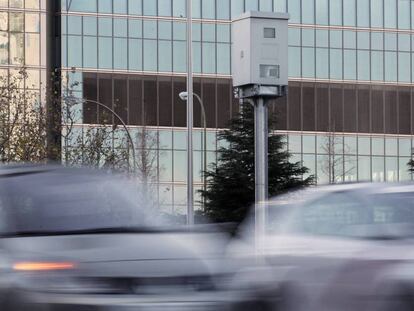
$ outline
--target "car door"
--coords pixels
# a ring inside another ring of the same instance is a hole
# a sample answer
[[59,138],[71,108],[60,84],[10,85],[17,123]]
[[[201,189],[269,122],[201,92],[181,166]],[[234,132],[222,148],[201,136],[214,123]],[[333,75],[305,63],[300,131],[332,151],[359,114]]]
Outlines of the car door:
[[370,221],[371,216],[359,198],[350,191],[332,192],[310,202],[306,202],[291,212],[288,217],[284,217],[285,227],[281,234],[267,235],[266,248],[264,252],[270,264],[277,269],[278,278],[290,286],[295,293],[295,300],[303,300],[302,308],[309,310],[339,310],[343,307],[347,308],[345,303],[352,292],[347,279],[341,276],[346,269],[352,262],[356,254],[364,250],[368,245],[366,241],[350,238],[348,227],[365,223]]

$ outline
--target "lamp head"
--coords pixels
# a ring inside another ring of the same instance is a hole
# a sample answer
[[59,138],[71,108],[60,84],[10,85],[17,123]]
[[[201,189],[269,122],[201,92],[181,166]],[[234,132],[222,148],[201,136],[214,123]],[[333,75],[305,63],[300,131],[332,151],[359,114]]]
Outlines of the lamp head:
[[180,100],[187,101],[188,96],[188,92],[184,92],[186,91],[179,93],[179,97],[182,99]]

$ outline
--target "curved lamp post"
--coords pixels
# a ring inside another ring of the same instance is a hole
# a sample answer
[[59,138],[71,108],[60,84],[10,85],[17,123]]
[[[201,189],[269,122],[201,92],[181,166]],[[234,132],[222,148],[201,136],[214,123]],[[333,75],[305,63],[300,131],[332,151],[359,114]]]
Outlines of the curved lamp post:
[[[203,121],[204,130],[203,139],[204,154],[203,165],[204,165],[203,172],[203,183],[204,191],[206,190],[207,186],[206,176],[207,166],[207,129],[206,116],[204,104],[199,95],[193,92],[193,96],[197,98],[198,102],[200,103]],[[187,101],[188,96],[188,92],[182,92],[178,95],[183,101]]]
[[132,148],[133,164],[134,168],[134,172],[136,172],[137,168],[136,161],[135,148],[133,140],[131,135],[128,129],[126,124],[120,116],[114,110],[103,104],[97,101],[88,99],[80,99],[73,97],[72,99],[76,100],[80,100],[83,103],[91,103],[103,108],[112,113],[117,119],[121,124],[125,130],[127,134],[129,142]]

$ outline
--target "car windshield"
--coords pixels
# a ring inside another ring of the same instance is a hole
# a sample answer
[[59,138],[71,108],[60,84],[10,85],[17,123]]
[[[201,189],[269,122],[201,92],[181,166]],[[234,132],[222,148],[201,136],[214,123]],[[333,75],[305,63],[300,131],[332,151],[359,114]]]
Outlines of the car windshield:
[[59,233],[107,228],[119,228],[123,227],[146,228],[160,224],[158,218],[151,214],[148,205],[133,187],[126,179],[107,174],[100,174],[87,170],[76,170],[59,169],[42,172],[23,174],[0,179],[0,233],[7,234],[30,232],[54,232]]
[[393,191],[393,192],[357,194],[352,192],[334,192],[302,204],[296,204],[292,202],[274,207],[269,210],[266,231],[271,234],[300,234],[367,238],[401,238],[414,236],[414,192],[403,192]]

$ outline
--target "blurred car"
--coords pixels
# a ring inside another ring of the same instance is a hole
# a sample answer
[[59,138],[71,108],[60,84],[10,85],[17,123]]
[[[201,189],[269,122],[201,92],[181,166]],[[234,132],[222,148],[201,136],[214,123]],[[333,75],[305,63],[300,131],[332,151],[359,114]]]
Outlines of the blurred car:
[[261,212],[266,212],[266,222],[263,234],[255,238],[254,231],[254,216],[250,217],[239,233],[240,237],[232,243],[229,249],[229,255],[236,262],[244,262],[236,279],[233,283],[233,289],[239,289],[240,302],[238,310],[371,310],[414,310],[414,184],[349,184],[313,188],[289,193],[270,201]]
[[216,289],[212,276],[212,268],[221,260],[224,240],[220,233],[189,231],[169,227],[149,208],[149,204],[132,183],[124,178],[85,169],[69,169],[56,166],[17,165],[0,167],[0,309],[7,311],[26,311],[143,310],[221,310],[225,303]]

